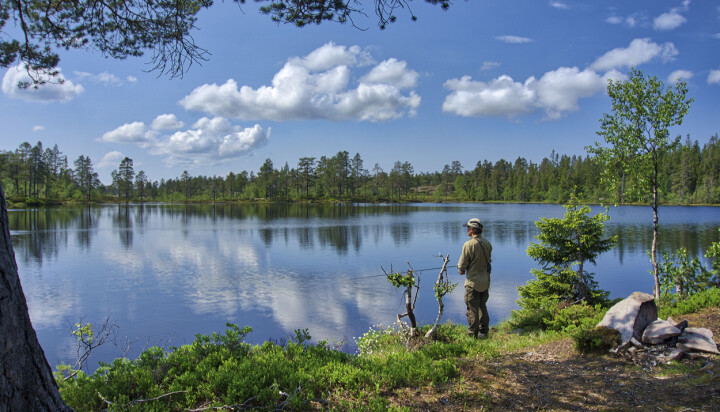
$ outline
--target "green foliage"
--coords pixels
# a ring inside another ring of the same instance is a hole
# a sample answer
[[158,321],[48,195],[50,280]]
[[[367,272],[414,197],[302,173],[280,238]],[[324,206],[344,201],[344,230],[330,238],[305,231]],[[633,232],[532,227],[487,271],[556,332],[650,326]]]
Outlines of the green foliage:
[[565,205],[566,212],[562,219],[541,218],[535,225],[540,229],[540,234],[536,236],[540,243],[532,243],[528,248],[527,254],[544,267],[530,270],[536,279],[518,287],[520,298],[518,302],[521,307],[530,310],[540,309],[546,299],[552,302],[571,301],[583,301],[589,304],[605,303],[608,292],[599,289],[591,274],[585,270],[585,262],[595,263],[597,256],[613,247],[616,241],[616,237],[604,238],[604,224],[609,218],[606,214],[600,213],[594,216],[589,216],[590,210],[588,206],[578,207],[577,200],[573,195],[570,204]]
[[[351,158],[345,150],[329,157],[300,157],[296,169],[286,165],[279,169],[271,166],[272,159],[256,173],[251,171],[230,172],[227,176],[191,176],[186,172],[176,178],[153,181],[141,170],[136,173],[134,183],[127,185],[129,192],[116,185],[103,186],[97,178],[89,158],[83,155],[69,168],[67,159],[57,147],[43,149],[42,156],[32,156],[41,151],[42,141],[33,146],[25,142],[13,151],[0,151],[0,175],[9,201],[18,204],[30,197],[56,202],[69,200],[88,201],[118,201],[117,195],[143,201],[183,202],[250,201],[265,197],[267,201],[355,200],[360,201],[424,201],[445,202],[470,201],[566,202],[575,191],[584,202],[601,202],[613,196],[613,189],[599,180],[606,166],[598,157],[583,157],[552,153],[538,164],[519,157],[513,162],[501,159],[493,163],[486,160],[477,163],[474,169],[463,171],[459,162],[454,161],[441,171],[414,174],[412,164],[400,162],[387,174],[376,164],[371,173],[363,167],[363,161],[359,153]],[[668,177],[659,181],[659,190],[662,202],[720,204],[720,179],[714,178],[720,174],[720,140],[713,135],[705,146],[688,141],[659,155],[659,168]],[[625,192],[624,201],[630,203],[645,202],[644,198]],[[631,186],[633,178],[627,177],[627,185]]]
[[544,321],[548,330],[557,331],[573,334],[586,330],[594,328],[602,319],[606,313],[607,309],[600,305],[591,306],[583,304],[577,304],[564,307],[560,305],[550,318]]
[[605,166],[602,172],[603,182],[616,189],[614,193],[616,201],[623,202],[626,191],[639,200],[651,198],[659,184],[658,172],[663,172],[658,167],[660,160],[665,153],[678,147],[679,139],[669,140],[669,127],[676,125],[681,125],[693,99],[685,99],[688,91],[686,82],[679,82],[673,87],[664,88],[663,83],[654,76],[645,77],[642,71],[632,68],[629,80],[610,81],[607,90],[612,102],[612,114],[605,114],[601,120],[601,129],[597,134],[605,139],[606,147],[597,142],[586,150],[596,155]]
[[720,288],[714,287],[707,289],[686,298],[679,299],[675,294],[662,297],[657,303],[658,309],[658,317],[665,319],[670,316],[674,316],[679,314],[692,313],[696,312],[704,308],[711,307],[720,307]]
[[587,354],[592,353],[605,353],[619,343],[620,339],[619,331],[606,327],[597,327],[599,328],[584,329],[573,335],[576,349],[581,353]]
[[437,283],[433,284],[433,288],[435,296],[438,301],[442,297],[453,292],[459,283],[440,282],[442,283]]
[[393,272],[386,275],[388,282],[394,286],[398,288],[406,288],[414,286],[416,281],[413,271],[409,270],[405,273],[399,272]]
[[[713,242],[705,253],[705,257],[709,259],[711,268],[710,271],[713,276],[715,284],[720,283],[720,241],[715,241],[717,242]],[[719,233],[720,232],[720,228],[718,228]]]
[[658,262],[659,278],[662,295],[667,296],[674,287],[679,299],[695,294],[708,288],[711,284],[711,279],[713,274],[705,269],[697,256],[690,259],[687,249],[681,246],[675,253],[671,252],[664,252],[661,259]]
[[508,323],[511,327],[527,332],[542,330],[553,331],[573,334],[581,330],[592,328],[601,320],[609,306],[598,304],[591,306],[583,303],[577,304],[570,304],[547,298],[546,299],[536,300],[534,305],[512,311]]

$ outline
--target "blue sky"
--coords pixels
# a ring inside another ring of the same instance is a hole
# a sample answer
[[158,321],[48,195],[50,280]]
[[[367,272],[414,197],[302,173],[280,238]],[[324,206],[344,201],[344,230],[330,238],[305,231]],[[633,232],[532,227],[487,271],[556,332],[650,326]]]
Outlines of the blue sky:
[[288,25],[276,25],[250,2],[241,9],[227,1],[201,13],[195,42],[211,51],[210,60],[194,66],[181,78],[172,79],[147,70],[149,57],[111,60],[96,52],[72,51],[61,55],[60,69],[65,82],[35,90],[13,88],[24,72],[13,67],[1,73],[0,150],[13,150],[24,141],[58,146],[71,163],[81,154],[90,156],[104,184],[125,155],[133,159],[136,172],[143,169],[151,180],[178,177],[185,169],[192,175],[225,175],[229,172],[256,171],[268,157],[276,167],[296,167],[300,157],[332,156],[342,150],[362,155],[366,170],[378,165],[388,172],[396,161],[412,163],[416,172],[438,171],[456,159],[467,169],[473,169],[478,161],[523,158],[537,162],[555,150],[560,153],[586,155],[585,147],[598,140],[599,120],[611,107],[605,89],[608,79],[625,79],[632,65],[670,85],[680,77],[688,82],[689,95],[695,99],[683,124],[670,132],[704,143],[720,130],[720,3],[713,1],[551,1],[525,0],[487,1],[456,1],[447,12],[421,2],[411,2],[417,21],[400,11],[397,22],[380,31],[370,3],[364,3],[369,16],[356,18],[356,24],[367,30],[331,23],[299,29]]

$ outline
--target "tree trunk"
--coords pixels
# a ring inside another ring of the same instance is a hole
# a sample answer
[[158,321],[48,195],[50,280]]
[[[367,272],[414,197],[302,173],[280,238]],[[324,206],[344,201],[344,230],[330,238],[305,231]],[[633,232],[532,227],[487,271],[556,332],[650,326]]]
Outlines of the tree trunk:
[[406,293],[406,305],[407,315],[410,322],[411,332],[411,336],[416,336],[417,326],[416,319],[414,313],[414,306],[412,303],[412,286],[408,286]]
[[26,302],[21,286],[9,231],[9,225],[4,192],[0,182],[0,411],[72,411],[61,398],[50,367],[46,359],[30,320]]
[[658,229],[658,201],[659,203],[658,194],[658,168],[657,161],[654,162],[653,187],[653,202],[652,206],[653,212],[653,240],[651,252],[651,259],[653,268],[654,282],[654,295],[655,299],[660,299],[660,294],[659,271],[657,261],[657,251]]

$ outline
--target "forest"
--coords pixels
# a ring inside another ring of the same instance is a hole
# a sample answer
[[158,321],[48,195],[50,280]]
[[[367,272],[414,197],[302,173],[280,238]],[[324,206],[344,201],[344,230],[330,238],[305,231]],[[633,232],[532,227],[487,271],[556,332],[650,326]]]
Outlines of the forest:
[[[175,179],[152,180],[143,170],[135,171],[132,159],[125,157],[112,173],[112,183],[106,185],[101,182],[90,158],[82,154],[71,163],[58,146],[44,147],[42,141],[32,145],[25,141],[16,150],[0,151],[0,176],[9,202],[13,204],[40,205],[68,202],[136,202],[151,201],[174,202],[279,201],[438,202],[532,202],[565,203],[573,193],[582,201],[588,203],[610,203],[614,198],[625,204],[646,203],[648,199],[635,197],[630,193],[615,193],[600,181],[604,165],[593,156],[560,154],[553,151],[538,164],[519,156],[514,162],[503,159],[493,162],[485,158],[469,168],[455,160],[445,165],[442,171],[415,173],[414,166],[408,161],[396,161],[390,170],[385,170],[376,163],[370,168],[358,153],[352,156],[345,150],[330,156],[313,157],[302,156],[293,167],[287,163],[279,167],[269,157],[258,170],[230,172],[225,176],[192,176],[187,170]],[[660,154],[660,201],[665,204],[720,204],[720,142],[717,133],[702,145],[688,136],[683,140],[678,136],[670,150]],[[630,187],[634,182],[628,181],[619,187]]]

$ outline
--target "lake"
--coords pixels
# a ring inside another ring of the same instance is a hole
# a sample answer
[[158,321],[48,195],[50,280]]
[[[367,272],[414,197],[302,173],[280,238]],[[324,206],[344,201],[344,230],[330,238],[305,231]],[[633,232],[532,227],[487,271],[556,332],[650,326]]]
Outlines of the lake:
[[[531,279],[530,269],[538,266],[525,253],[538,231],[534,223],[541,217],[562,217],[565,209],[559,205],[511,204],[198,205],[132,204],[9,210],[10,227],[18,267],[31,318],[50,365],[75,362],[77,344],[70,332],[74,323],[82,320],[101,325],[107,318],[119,325],[117,346],[108,343],[92,353],[90,369],[95,370],[98,361],[109,361],[126,353],[132,360],[147,346],[178,346],[192,342],[196,333],[224,332],[226,321],[254,328],[246,341],[257,344],[268,339],[282,341],[293,335],[295,330],[307,328],[314,341],[325,339],[349,352],[356,351],[356,339],[374,325],[391,325],[404,309],[403,292],[387,283],[382,271],[414,269],[421,272],[421,287],[415,313],[420,324],[433,323],[438,309],[432,288],[442,262],[440,255],[450,254],[450,280],[461,283],[452,295],[446,296],[444,320],[465,324],[462,281],[455,267],[467,231],[461,225],[474,216],[484,221],[484,234],[493,244],[493,272],[488,306],[492,324],[508,317],[516,307],[517,287]],[[625,297],[636,290],[651,293],[653,284],[647,252],[652,242],[652,209],[648,206],[611,207],[605,233],[619,236],[618,246],[598,259],[597,266],[589,268],[601,288],[611,292],[611,297]],[[671,250],[683,245],[696,255],[719,238],[720,208],[664,206],[660,208],[660,250]],[[596,206],[593,215],[606,209]]]

